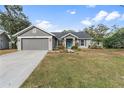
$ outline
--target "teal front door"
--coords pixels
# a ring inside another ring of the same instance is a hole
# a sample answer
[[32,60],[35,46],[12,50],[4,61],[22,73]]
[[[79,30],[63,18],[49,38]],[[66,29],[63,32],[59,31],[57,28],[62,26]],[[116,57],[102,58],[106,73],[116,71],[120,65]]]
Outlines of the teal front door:
[[73,39],[66,39],[66,48],[72,48]]

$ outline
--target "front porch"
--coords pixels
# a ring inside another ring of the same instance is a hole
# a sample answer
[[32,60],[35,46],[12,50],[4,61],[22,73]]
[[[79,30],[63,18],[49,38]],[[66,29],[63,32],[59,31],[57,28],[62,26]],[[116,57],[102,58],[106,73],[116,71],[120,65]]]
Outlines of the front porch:
[[74,34],[69,33],[64,36],[62,37],[61,38],[58,43],[58,45],[61,45],[65,48],[70,49],[74,46],[78,47],[79,48],[88,48],[89,46],[90,44],[91,46],[91,40],[87,38],[80,38],[74,35]]
[[71,47],[77,45],[74,43],[76,43],[74,38],[64,38],[64,40],[63,44],[65,48],[69,49],[73,48]]
[[78,37],[73,35],[74,34],[69,34],[67,35],[62,37],[62,44],[65,48],[70,49],[77,44],[75,43],[78,43]]

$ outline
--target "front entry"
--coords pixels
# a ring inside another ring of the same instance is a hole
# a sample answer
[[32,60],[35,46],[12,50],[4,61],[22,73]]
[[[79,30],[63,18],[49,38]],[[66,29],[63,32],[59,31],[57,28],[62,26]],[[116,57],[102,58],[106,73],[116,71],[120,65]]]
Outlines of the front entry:
[[69,48],[67,49],[72,48],[73,39],[66,39],[66,48]]

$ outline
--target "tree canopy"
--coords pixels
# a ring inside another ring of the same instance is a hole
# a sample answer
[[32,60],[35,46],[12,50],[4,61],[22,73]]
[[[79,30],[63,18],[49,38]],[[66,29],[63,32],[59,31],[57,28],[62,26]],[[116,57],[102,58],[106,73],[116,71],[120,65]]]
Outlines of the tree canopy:
[[19,5],[4,5],[4,7],[5,11],[0,11],[0,26],[6,31],[7,31],[10,36],[11,36],[21,30],[25,28],[31,24],[28,19],[27,17],[23,12],[23,7]]
[[121,28],[119,29],[112,35],[104,39],[104,44],[103,42],[104,46],[104,47],[109,48],[124,48],[124,28]]
[[5,11],[0,11],[0,25],[1,29],[5,30],[9,36],[11,40],[12,46],[14,49],[16,46],[16,40],[17,42],[16,38],[13,38],[12,35],[18,32],[27,27],[31,24],[28,19],[27,17],[23,12],[23,7],[19,5],[4,5],[4,7]]
[[96,26],[91,26],[87,28],[84,29],[84,31],[85,31],[91,35],[94,39],[96,42],[102,42],[105,35],[106,35],[109,28],[105,25],[103,24],[99,24]]

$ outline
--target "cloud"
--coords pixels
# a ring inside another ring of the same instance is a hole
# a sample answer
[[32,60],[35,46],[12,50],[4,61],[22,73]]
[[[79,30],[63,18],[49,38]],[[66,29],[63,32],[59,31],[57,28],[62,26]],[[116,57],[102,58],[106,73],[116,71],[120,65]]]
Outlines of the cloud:
[[34,22],[39,23],[41,22],[41,20],[37,20]]
[[86,26],[92,26],[90,25],[94,24],[94,20],[96,22],[98,22],[105,19],[105,17],[109,14],[105,11],[102,10],[98,12],[95,17],[91,18],[87,17],[86,19],[81,21],[81,25],[82,24]]
[[118,18],[121,17],[121,13],[120,15],[118,11],[114,11],[110,13],[109,14],[105,19],[107,21],[113,20]]
[[103,10],[102,10],[98,12],[95,17],[92,18],[90,17],[91,18],[87,17],[83,20],[82,19],[81,24],[82,24],[86,26],[90,26],[91,25],[100,23],[102,20],[102,22],[107,21],[109,21],[117,19],[119,20],[117,21],[121,21],[122,20],[123,22],[124,18],[124,14],[120,14],[118,11],[107,12]]
[[120,20],[122,20],[123,22],[124,18],[124,14],[122,14],[120,18]]
[[92,21],[88,18],[86,18],[86,19],[81,21],[81,24],[86,25],[84,26],[88,26],[92,25]]
[[103,20],[108,14],[109,13],[103,10],[102,10],[97,14],[96,15],[92,20],[97,22]]
[[42,29],[45,29],[46,30],[52,27],[54,25],[52,24],[48,21],[44,20],[36,20],[36,26]]
[[90,8],[95,8],[97,6],[95,5],[88,5],[85,7]]
[[62,32],[64,30],[62,29],[58,29],[54,30],[54,32]]
[[66,12],[73,15],[77,13],[76,10],[67,10]]
[[108,21],[114,20],[122,16],[124,18],[121,14],[120,15],[118,11],[113,11],[109,13],[103,10],[102,10],[97,14],[96,15],[92,20],[96,22],[103,20]]

